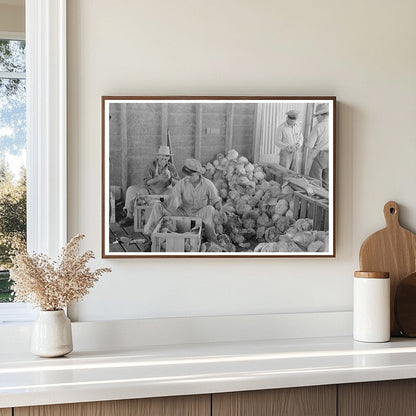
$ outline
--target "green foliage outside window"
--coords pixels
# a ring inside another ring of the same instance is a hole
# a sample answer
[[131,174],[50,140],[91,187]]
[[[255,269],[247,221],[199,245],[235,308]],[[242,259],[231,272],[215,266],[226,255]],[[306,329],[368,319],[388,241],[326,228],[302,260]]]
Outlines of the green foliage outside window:
[[[10,164],[17,164],[16,160],[22,160],[22,156],[26,146],[26,82],[24,78],[25,66],[25,41],[0,40],[0,72],[12,74],[0,79],[0,302],[9,302],[12,298],[8,269],[12,266],[11,259],[14,249],[25,246],[26,240],[26,172],[24,165],[20,168],[20,172],[16,172],[16,166],[13,173]],[[15,77],[20,73],[23,78]]]

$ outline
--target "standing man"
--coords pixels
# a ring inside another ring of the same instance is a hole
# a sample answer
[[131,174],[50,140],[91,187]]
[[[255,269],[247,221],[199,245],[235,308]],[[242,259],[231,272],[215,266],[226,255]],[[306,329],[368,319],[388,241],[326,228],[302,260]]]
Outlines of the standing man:
[[144,195],[168,195],[172,189],[172,186],[180,179],[173,165],[170,161],[172,155],[169,146],[160,146],[156,160],[153,161],[147,170],[146,176],[144,179],[144,186],[134,185],[131,186],[127,189],[124,209],[127,215],[120,223],[120,225],[125,226],[132,225],[134,221],[133,217],[134,203],[137,197]]
[[297,121],[300,112],[296,110],[291,110],[286,112],[287,120],[278,127],[275,139],[275,145],[280,148],[280,165],[288,169],[290,169],[300,173],[300,163],[297,163],[298,157],[301,156],[301,148],[303,144],[303,136],[300,125]]
[[175,216],[185,216],[198,217],[202,219],[207,240],[219,244],[215,233],[214,216],[215,211],[221,209],[221,199],[215,186],[210,180],[202,176],[202,165],[197,159],[186,159],[182,171],[186,176],[177,182],[170,195],[169,203],[156,203],[154,204],[149,218],[144,228],[144,234],[150,235],[162,217],[166,215]]
[[317,119],[317,122],[313,128],[307,140],[306,144],[313,159],[309,174],[311,177],[319,179],[324,187],[328,190],[329,182],[329,119],[328,121],[329,114],[328,103],[317,104],[314,115]]

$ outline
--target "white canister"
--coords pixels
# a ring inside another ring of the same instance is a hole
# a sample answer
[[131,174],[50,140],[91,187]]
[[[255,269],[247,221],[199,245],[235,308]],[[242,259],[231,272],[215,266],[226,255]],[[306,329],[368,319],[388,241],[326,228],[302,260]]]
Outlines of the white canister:
[[356,341],[367,342],[386,342],[390,340],[390,281],[388,272],[373,272],[355,271],[354,276],[353,311],[353,337]]

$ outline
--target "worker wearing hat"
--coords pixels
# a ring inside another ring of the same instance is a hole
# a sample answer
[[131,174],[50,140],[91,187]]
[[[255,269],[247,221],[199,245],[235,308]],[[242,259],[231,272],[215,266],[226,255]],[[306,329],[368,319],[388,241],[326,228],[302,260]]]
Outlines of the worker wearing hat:
[[298,124],[299,111],[295,110],[290,110],[286,112],[286,121],[279,126],[275,138],[275,144],[280,150],[280,164],[287,169],[294,170],[298,172],[300,171],[300,164],[301,148],[303,144],[303,136],[299,122]]
[[169,146],[161,145],[157,153],[157,157],[148,168],[144,180],[144,186],[134,185],[127,187],[124,210],[126,213],[126,217],[119,224],[123,226],[128,226],[133,224],[134,220],[133,216],[134,204],[136,198],[146,195],[164,195],[169,194],[172,189],[172,186],[180,179],[173,165],[170,160],[172,156]]
[[[306,146],[308,149],[308,160],[307,165],[311,166],[309,173],[309,176],[319,179],[321,182],[322,186],[328,189],[329,181],[329,108],[327,103],[321,103],[316,105],[314,116],[317,118],[317,122],[313,128],[306,142]],[[307,169],[305,173],[308,174]]]
[[169,204],[163,203],[158,203],[154,204],[148,220],[144,228],[144,234],[150,235],[153,230],[162,217],[166,215],[198,217],[202,219],[207,240],[213,242],[218,243],[215,232],[214,217],[215,210],[221,210],[221,199],[215,186],[210,180],[202,176],[203,169],[200,161],[191,158],[185,160],[182,171],[186,176],[178,181],[171,192],[169,200]]

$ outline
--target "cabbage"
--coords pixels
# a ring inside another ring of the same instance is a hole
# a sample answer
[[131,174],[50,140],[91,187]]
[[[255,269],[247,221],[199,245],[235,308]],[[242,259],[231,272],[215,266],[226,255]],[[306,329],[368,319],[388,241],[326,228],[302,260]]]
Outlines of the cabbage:
[[219,164],[224,170],[228,169],[228,165],[229,163],[228,159],[224,157],[225,158],[220,159]]
[[236,161],[238,157],[238,152],[234,149],[232,149],[227,152],[227,156],[226,156],[228,160],[231,160]]
[[220,197],[225,200],[226,198],[227,200],[228,193],[229,192],[225,189],[220,189],[219,192]]
[[285,185],[287,186],[282,187],[282,193],[287,195],[291,195],[295,192],[294,191],[289,185]]
[[280,234],[283,234],[289,229],[290,225],[290,219],[286,217],[280,217],[275,223],[276,228]]
[[307,231],[312,230],[313,226],[313,220],[308,218],[304,218],[304,219],[297,219],[294,225],[298,231]]
[[264,212],[263,212],[258,219],[257,222],[259,226],[266,226],[270,223],[270,219],[268,215]]
[[271,187],[269,183],[270,182],[264,181],[262,181],[260,186],[261,190],[266,191]]
[[294,216],[294,214],[292,210],[290,209],[286,212],[285,216],[289,218],[293,218]]
[[244,167],[247,173],[250,174],[251,172],[251,175],[254,171],[254,167],[251,163],[247,163]]
[[[272,196],[274,197],[278,197],[281,193],[281,188],[279,184],[275,184],[277,185],[271,185],[270,190]],[[272,183],[270,182],[269,182],[270,184]]]
[[261,181],[265,179],[265,176],[263,172],[254,172],[253,176],[256,180]]
[[316,231],[315,233],[310,231],[303,231],[305,232],[300,232],[296,233],[293,239],[293,241],[305,247],[308,247],[311,243],[315,241],[316,237]]
[[235,168],[237,174],[240,175],[246,175],[247,173],[245,169],[243,164],[237,164]]
[[275,207],[275,213],[281,216],[285,215],[289,208],[289,204],[286,199],[280,199],[277,203]]
[[258,226],[256,232],[256,236],[257,240],[260,240],[264,238],[265,230],[266,232],[266,227],[262,226]]
[[240,185],[249,186],[250,184],[250,182],[248,178],[246,177],[248,176],[240,176],[237,183]]
[[309,244],[307,249],[309,253],[310,252],[314,252],[323,251],[325,245],[323,241],[321,241],[317,240],[319,241],[315,241]]
[[276,229],[275,227],[270,227],[266,229],[265,234],[265,238],[266,242],[274,242],[278,240],[279,234]]
[[231,200],[235,201],[239,199],[240,199],[240,193],[235,190],[233,190],[228,193],[230,194],[228,194]]

